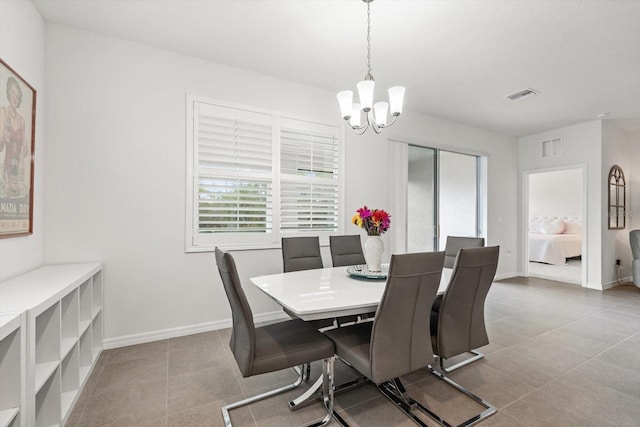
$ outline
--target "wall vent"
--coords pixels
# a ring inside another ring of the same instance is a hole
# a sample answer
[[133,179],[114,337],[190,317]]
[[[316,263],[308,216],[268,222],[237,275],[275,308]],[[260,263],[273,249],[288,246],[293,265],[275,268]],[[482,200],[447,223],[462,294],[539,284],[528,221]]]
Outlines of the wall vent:
[[536,95],[540,93],[540,92],[534,89],[528,88],[525,89],[517,92],[507,96],[511,101],[519,101]]
[[555,157],[560,157],[562,150],[562,138],[554,138],[556,139],[543,140],[540,144],[541,148],[540,152],[542,158]]

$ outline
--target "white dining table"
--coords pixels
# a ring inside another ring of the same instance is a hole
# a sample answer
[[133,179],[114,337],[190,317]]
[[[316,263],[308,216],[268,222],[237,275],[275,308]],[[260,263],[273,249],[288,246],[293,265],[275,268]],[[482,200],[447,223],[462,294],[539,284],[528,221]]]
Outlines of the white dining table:
[[[381,300],[386,284],[386,279],[368,279],[351,276],[347,271],[347,267],[332,267],[326,268],[283,273],[254,277],[250,278],[251,282],[269,297],[292,314],[305,321],[346,316],[374,312]],[[438,292],[442,293],[446,290],[452,270],[445,268],[442,274]],[[388,269],[388,264],[382,270]]]

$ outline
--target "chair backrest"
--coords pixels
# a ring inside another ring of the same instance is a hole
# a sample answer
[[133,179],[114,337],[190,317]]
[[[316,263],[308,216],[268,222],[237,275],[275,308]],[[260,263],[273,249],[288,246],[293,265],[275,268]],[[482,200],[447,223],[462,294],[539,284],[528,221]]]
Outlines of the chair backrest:
[[366,263],[362,247],[360,235],[332,235],[330,238],[330,248],[332,260],[332,264],[334,267],[355,265]]
[[630,242],[632,253],[634,259],[640,259],[640,230],[633,230],[631,231],[630,232]]
[[317,237],[296,237],[282,238],[282,245],[283,267],[284,272],[290,272],[304,270],[323,268],[323,264],[320,249],[319,238]]
[[223,285],[231,307],[233,327],[230,342],[230,347],[243,377],[251,376],[252,371],[253,361],[255,357],[255,351],[256,335],[252,312],[240,282],[235,263],[232,255],[217,248],[216,247],[215,252],[217,266],[222,280]]
[[378,384],[425,367],[434,361],[432,346],[427,327],[430,316],[431,307],[436,296],[442,273],[445,252],[430,252],[392,255],[391,259],[386,287],[375,317],[371,335],[370,356],[372,381]]
[[449,283],[442,300],[439,310],[437,330],[437,353],[445,359],[480,347],[489,343],[484,320],[484,305],[486,297],[496,273],[499,253],[499,246],[467,249],[461,249],[458,254]]
[[444,268],[453,268],[459,249],[484,247],[486,241],[481,237],[469,237],[451,236],[447,236],[447,239],[445,247],[445,257]]

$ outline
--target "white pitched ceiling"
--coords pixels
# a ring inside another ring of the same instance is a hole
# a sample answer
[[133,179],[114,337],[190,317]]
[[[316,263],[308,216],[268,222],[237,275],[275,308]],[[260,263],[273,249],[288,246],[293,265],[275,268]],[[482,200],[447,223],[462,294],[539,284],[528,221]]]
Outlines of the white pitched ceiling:
[[[640,132],[640,1],[627,0],[505,1],[480,0],[464,1],[375,0],[371,5],[373,73],[377,83],[377,98],[384,97],[384,88],[403,84],[407,89],[405,108],[469,124],[508,135],[521,136],[595,119],[604,111],[623,128]],[[356,0],[32,0],[45,20],[154,46],[335,91],[353,88],[366,74],[366,4]],[[540,95],[515,103],[505,97],[527,87],[541,91]]]

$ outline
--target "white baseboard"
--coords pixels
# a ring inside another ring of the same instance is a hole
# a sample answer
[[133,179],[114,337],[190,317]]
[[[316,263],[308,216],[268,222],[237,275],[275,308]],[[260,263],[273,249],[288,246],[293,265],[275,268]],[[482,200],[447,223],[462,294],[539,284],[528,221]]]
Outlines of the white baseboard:
[[[229,328],[232,326],[232,318],[221,320],[160,330],[103,339],[103,349],[112,349],[132,345],[146,343],[171,338]],[[254,316],[254,323],[259,323],[270,322],[289,318],[282,310],[259,314]]]
[[[602,285],[602,289],[605,290],[613,288],[619,286],[621,283],[617,280],[605,283]],[[632,281],[632,277],[628,275],[628,277],[621,278],[620,282],[627,284]]]
[[495,280],[500,280],[513,278],[521,276],[522,275],[516,272],[512,272],[510,273],[504,273],[495,275],[494,281]]

